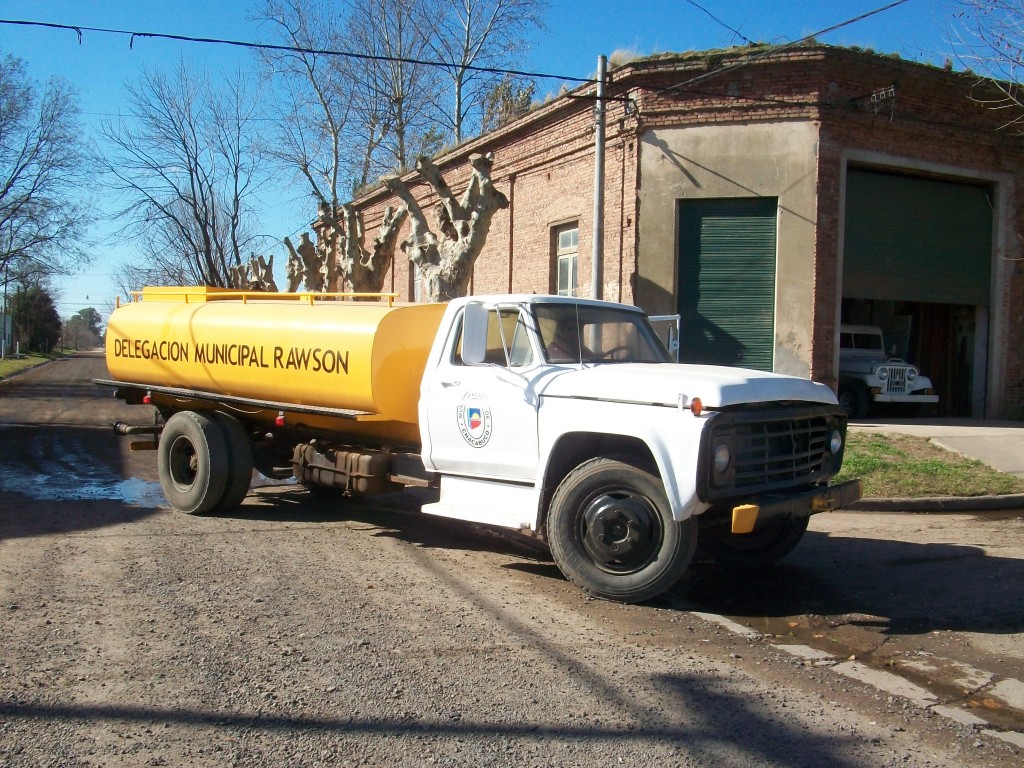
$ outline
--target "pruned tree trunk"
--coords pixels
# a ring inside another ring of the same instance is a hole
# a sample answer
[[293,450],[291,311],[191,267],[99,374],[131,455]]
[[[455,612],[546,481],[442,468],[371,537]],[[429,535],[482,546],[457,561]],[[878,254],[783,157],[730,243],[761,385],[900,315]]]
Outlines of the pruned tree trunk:
[[429,301],[447,301],[467,294],[475,262],[483,248],[494,212],[508,207],[507,197],[493,186],[490,174],[493,163],[493,153],[471,155],[472,176],[461,200],[456,199],[437,167],[428,158],[421,158],[416,165],[420,173],[435,190],[439,198],[435,216],[440,238],[430,228],[416,200],[397,176],[384,177],[383,181],[389,190],[404,202],[412,222],[412,234],[400,245],[408,257],[419,268],[424,288],[424,298]]
[[323,292],[324,284],[324,264],[317,251],[316,247],[309,238],[308,233],[304,232],[300,235],[300,243],[296,248],[287,236],[283,241],[289,251],[289,261],[287,269],[289,276],[289,288],[293,290],[298,287],[298,283],[295,279],[296,274],[301,274],[301,278],[308,291],[315,292]]
[[393,263],[399,229],[407,214],[406,209],[387,206],[381,226],[370,250],[363,246],[364,229],[362,219],[351,205],[341,205],[339,209],[340,216],[334,217],[322,206],[316,225],[319,243],[326,243],[325,253],[336,254],[333,273],[337,280],[328,283],[328,291],[340,291],[346,279],[356,293],[378,293],[382,291],[386,273]]

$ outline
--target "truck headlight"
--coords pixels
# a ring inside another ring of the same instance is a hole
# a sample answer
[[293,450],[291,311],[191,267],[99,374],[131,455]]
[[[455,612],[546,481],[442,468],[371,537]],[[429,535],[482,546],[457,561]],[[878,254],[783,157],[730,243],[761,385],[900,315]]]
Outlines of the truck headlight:
[[731,460],[731,454],[728,445],[724,443],[720,443],[715,447],[714,456],[714,468],[716,472],[720,474],[725,472],[728,468]]
[[833,456],[834,455],[838,455],[843,446],[843,440],[841,432],[837,429],[833,429],[830,435],[829,444],[829,448]]
[[882,381],[886,381],[889,374],[888,369],[884,367],[880,367],[876,372],[877,377]]
[[906,374],[906,378],[907,382],[912,382],[918,377],[918,371],[912,367],[907,369]]

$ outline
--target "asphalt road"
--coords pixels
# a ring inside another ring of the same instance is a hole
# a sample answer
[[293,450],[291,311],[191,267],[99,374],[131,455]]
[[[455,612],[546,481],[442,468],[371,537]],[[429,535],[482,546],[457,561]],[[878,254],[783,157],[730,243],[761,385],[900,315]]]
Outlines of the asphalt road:
[[786,562],[753,577],[699,564],[685,588],[649,606],[624,606],[587,599],[561,577],[542,546],[514,535],[419,515],[414,493],[371,501],[314,498],[294,486],[256,487],[240,510],[225,516],[191,517],[166,509],[156,483],[154,453],[134,452],[108,429],[113,420],[148,421],[148,408],[123,406],[89,381],[106,374],[101,357],[80,355],[0,384],[0,766],[266,765],[420,765],[955,766],[1019,766],[1024,743],[1024,513],[991,516],[836,513],[814,517],[808,537]]

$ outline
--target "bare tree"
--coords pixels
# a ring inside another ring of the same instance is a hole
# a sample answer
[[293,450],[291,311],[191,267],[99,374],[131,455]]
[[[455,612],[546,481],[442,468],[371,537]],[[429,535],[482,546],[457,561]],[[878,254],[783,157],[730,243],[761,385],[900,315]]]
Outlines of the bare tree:
[[401,245],[402,249],[419,270],[424,284],[424,295],[427,301],[447,301],[467,294],[475,262],[483,247],[495,212],[508,206],[508,198],[494,187],[490,175],[493,162],[493,155],[472,154],[470,158],[472,174],[461,200],[456,199],[437,167],[428,158],[420,158],[416,168],[434,189],[439,199],[434,213],[440,237],[431,230],[421,209],[410,191],[397,176],[385,177],[384,183],[405,205],[412,223],[412,235]]
[[78,122],[78,109],[73,92],[66,83],[53,78],[41,87],[30,81],[23,60],[8,56],[0,60],[0,270],[7,269],[11,276],[66,274],[89,259],[81,240],[90,221],[81,198],[93,171],[92,161],[82,140],[83,132]]
[[352,78],[344,57],[319,54],[312,51],[333,49],[339,45],[339,30],[344,20],[335,15],[334,8],[309,0],[266,0],[256,18],[271,27],[281,42],[295,49],[290,51],[262,51],[263,60],[280,91],[275,101],[279,108],[276,141],[268,148],[269,154],[283,166],[298,173],[309,193],[318,203],[336,208],[351,189],[352,164],[344,159],[350,156],[348,131],[352,104],[350,97]]
[[[968,69],[987,78],[984,91],[980,90],[975,97],[992,108],[1006,113],[1006,127],[1024,128],[1024,94],[1020,82],[1024,65],[1024,3],[1019,0],[957,0],[960,10],[955,13],[951,41],[958,58]],[[993,89],[989,96],[984,92]]]
[[255,114],[257,97],[249,90],[241,74],[215,88],[208,78],[191,71],[182,61],[172,74],[146,72],[137,83],[127,85],[133,117],[105,123],[102,133],[112,149],[106,159],[105,168],[110,185],[122,195],[123,205],[118,214],[126,222],[122,231],[139,243],[149,276],[162,274],[185,283],[232,287],[232,267],[240,266],[255,242],[253,227],[255,196],[259,188],[261,156],[255,141]]
[[376,163],[371,163],[363,181],[393,170],[405,171],[419,154],[437,147],[436,114],[432,111],[440,81],[438,69],[422,62],[430,58],[431,21],[426,0],[352,0],[345,39],[362,55],[353,65],[356,83],[353,98],[372,105],[381,122],[380,138],[375,151]]
[[448,64],[447,73],[451,81],[453,102],[448,109],[439,110],[444,114],[457,142],[461,142],[468,132],[467,128],[481,126],[487,94],[501,78],[499,74],[480,70],[504,68],[521,55],[530,30],[543,28],[543,14],[547,5],[545,0],[436,0],[436,11],[432,16],[436,19],[430,46],[437,57]]
[[408,214],[406,207],[396,208],[389,205],[385,208],[380,229],[369,250],[363,245],[364,229],[361,217],[352,205],[344,205],[339,208],[340,220],[335,218],[325,209],[321,209],[315,227],[318,232],[326,233],[335,240],[334,247],[328,250],[331,258],[336,259],[336,270],[324,270],[335,275],[334,282],[328,281],[327,290],[333,291],[340,290],[342,279],[348,279],[353,291],[361,293],[379,293],[382,289],[387,271],[393,264],[399,230]]
[[[317,243],[289,244],[289,286],[303,282],[309,290],[338,290],[347,282],[362,292],[382,282],[394,249],[394,235],[388,230],[379,235],[371,252],[362,248],[362,223],[341,203],[344,197],[385,173],[408,165],[412,157],[435,148],[439,134],[429,110],[439,82],[437,69],[421,62],[429,53],[424,0],[350,0],[342,17],[334,7],[310,0],[266,0],[257,18],[272,26],[282,41],[296,50],[268,52],[263,57],[285,98],[286,109],[281,112],[278,140],[272,154],[281,165],[295,169],[318,206]],[[346,55],[319,53],[315,51],[335,51]]]
[[507,123],[528,113],[532,105],[535,92],[535,83],[525,82],[511,76],[507,76],[493,85],[484,96],[481,131],[485,133],[498,128]]

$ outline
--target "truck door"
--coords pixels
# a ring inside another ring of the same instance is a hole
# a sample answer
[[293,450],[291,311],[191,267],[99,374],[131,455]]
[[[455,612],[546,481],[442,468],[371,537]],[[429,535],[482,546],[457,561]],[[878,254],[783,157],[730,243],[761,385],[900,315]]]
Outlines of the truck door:
[[533,482],[536,476],[538,456],[537,400],[529,379],[521,372],[535,367],[536,359],[524,318],[518,307],[504,307],[488,311],[486,356],[483,364],[465,364],[461,358],[462,324],[460,320],[437,369],[425,375],[421,398],[420,416],[429,433],[429,458],[436,470],[450,474]]

